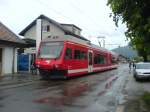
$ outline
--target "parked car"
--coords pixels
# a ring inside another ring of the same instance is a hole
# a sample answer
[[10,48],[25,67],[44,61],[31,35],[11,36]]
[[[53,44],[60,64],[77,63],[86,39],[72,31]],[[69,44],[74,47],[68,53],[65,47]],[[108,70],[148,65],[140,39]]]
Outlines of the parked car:
[[135,66],[133,73],[134,77],[136,80],[145,79],[150,79],[150,63],[148,62],[139,62],[141,63],[137,63]]

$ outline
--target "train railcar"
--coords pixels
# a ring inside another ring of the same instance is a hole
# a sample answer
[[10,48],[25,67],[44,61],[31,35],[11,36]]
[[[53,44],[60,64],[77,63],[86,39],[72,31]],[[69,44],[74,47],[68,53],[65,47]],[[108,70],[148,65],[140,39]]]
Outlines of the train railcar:
[[46,79],[49,78],[68,78],[68,77],[84,75],[89,73],[107,70],[115,68],[117,68],[116,59],[116,55],[109,51],[105,49],[101,48],[86,41],[85,41],[78,39],[73,39],[75,38],[70,36],[68,37],[60,37],[56,36],[58,37],[51,37],[46,39],[41,42],[37,56],[37,58],[35,62],[36,66],[37,67],[42,78]]

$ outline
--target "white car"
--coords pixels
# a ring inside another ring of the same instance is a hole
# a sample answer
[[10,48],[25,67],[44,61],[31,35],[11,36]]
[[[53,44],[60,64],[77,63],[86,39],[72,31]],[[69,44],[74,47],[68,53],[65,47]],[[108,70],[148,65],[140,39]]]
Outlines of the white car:
[[145,79],[150,79],[150,63],[148,62],[140,62],[142,63],[137,63],[135,66],[133,73],[134,76],[136,80]]

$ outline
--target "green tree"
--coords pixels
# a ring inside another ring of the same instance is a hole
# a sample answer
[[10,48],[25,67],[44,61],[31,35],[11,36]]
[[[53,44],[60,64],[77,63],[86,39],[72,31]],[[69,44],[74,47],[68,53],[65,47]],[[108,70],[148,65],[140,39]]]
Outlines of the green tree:
[[137,49],[138,53],[143,57],[144,61],[147,61],[147,57],[150,53],[150,11],[150,0],[108,0],[108,1],[107,5],[111,8],[113,13],[111,15],[113,18],[113,22],[114,20],[117,27],[118,25],[118,21],[120,20],[124,23],[125,23],[127,27],[127,32],[126,30],[125,34],[128,40],[129,39],[130,39],[132,46]]

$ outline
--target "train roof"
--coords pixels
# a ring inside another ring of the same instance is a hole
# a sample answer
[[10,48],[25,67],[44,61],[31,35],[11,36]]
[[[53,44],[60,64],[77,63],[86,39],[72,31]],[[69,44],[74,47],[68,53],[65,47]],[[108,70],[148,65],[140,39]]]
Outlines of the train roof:
[[91,43],[91,42],[79,39],[80,38],[74,38],[73,36],[69,35],[61,35],[59,36],[50,36],[42,40],[42,42],[48,42],[52,41],[50,42],[59,41],[68,41],[77,43],[90,47],[95,49],[100,50],[103,52],[107,52],[113,55],[115,55],[117,54],[111,51],[101,47],[97,45]]
[[109,52],[112,53],[110,51],[97,45],[93,44],[91,44],[91,47],[97,49],[98,49],[104,52]]

